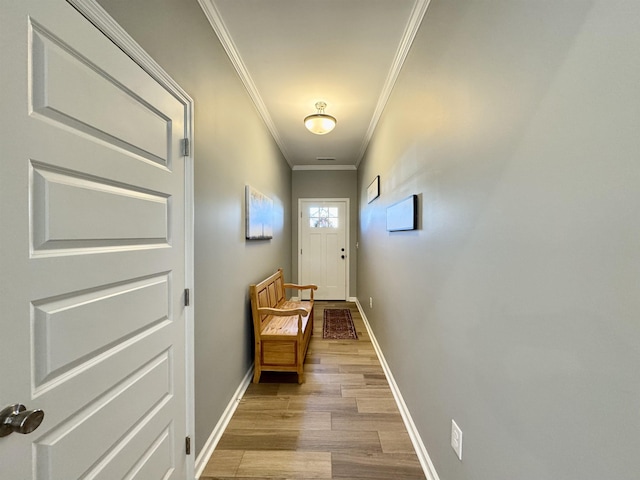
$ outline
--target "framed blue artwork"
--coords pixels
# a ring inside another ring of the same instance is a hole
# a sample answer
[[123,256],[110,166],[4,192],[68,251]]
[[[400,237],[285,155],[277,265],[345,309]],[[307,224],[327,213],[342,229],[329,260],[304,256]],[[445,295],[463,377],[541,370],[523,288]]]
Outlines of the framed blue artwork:
[[273,236],[273,200],[249,185],[245,185],[246,221],[246,239],[253,240],[271,239]]

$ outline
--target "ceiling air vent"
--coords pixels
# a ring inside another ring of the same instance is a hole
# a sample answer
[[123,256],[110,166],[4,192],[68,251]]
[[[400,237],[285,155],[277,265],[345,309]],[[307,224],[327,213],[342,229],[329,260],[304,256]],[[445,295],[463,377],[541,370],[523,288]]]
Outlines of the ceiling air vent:
[[332,157],[316,157],[316,160],[319,161],[336,161],[336,158]]

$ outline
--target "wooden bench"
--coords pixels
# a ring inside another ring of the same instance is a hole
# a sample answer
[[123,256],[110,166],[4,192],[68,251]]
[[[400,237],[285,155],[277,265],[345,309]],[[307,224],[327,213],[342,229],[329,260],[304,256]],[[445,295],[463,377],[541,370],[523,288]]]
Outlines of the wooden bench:
[[[250,285],[250,292],[255,338],[255,356],[254,383],[259,382],[262,371],[287,371],[298,372],[298,383],[304,383],[304,376],[303,365],[313,329],[313,296],[317,285],[297,285],[284,282],[282,269],[278,269],[276,273],[257,284]],[[287,300],[285,296],[285,289],[310,290],[310,301],[295,301]]]

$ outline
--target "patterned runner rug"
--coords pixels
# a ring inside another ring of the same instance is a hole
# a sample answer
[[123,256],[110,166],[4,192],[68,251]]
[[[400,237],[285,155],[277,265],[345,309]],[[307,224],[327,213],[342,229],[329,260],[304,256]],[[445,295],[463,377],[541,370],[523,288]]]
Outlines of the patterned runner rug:
[[324,309],[323,337],[325,339],[358,339],[352,317],[349,309]]

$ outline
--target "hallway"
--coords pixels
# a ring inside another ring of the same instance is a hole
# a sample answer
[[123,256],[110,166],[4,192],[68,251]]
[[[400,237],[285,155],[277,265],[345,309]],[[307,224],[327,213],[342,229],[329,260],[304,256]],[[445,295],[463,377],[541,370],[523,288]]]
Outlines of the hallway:
[[[296,384],[296,375],[264,372],[260,384],[250,384],[234,415],[200,478],[204,480],[240,478],[301,479],[317,478],[336,479],[356,478],[377,479],[425,479],[424,475],[359,311],[354,303],[340,302],[315,302],[314,332],[305,363],[306,382],[302,385]],[[323,314],[325,308],[350,308],[359,340],[324,340],[322,336]]]

